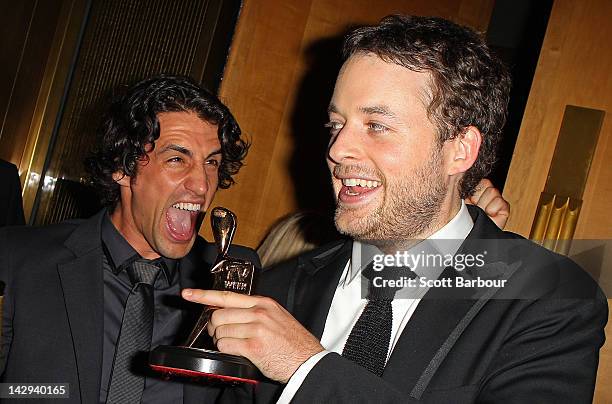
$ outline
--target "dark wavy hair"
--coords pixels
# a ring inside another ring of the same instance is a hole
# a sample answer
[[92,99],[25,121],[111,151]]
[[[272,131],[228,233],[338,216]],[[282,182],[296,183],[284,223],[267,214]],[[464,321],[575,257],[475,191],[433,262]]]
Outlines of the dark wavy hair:
[[85,161],[85,167],[89,175],[89,181],[100,194],[102,204],[113,210],[119,199],[119,187],[112,177],[113,173],[119,172],[131,177],[137,176],[137,161],[147,157],[148,144],[155,148],[155,142],[160,136],[158,114],[165,112],[194,112],[203,120],[217,126],[221,148],[222,158],[218,173],[219,177],[219,188],[225,189],[235,183],[233,177],[242,166],[250,144],[241,137],[241,131],[235,119],[229,110],[217,97],[188,77],[182,76],[160,75],[142,81],[129,88],[124,95],[115,98],[101,124],[96,147]]
[[468,126],[476,127],[482,132],[482,143],[477,159],[474,164],[464,175],[459,185],[459,191],[462,198],[471,195],[479,181],[489,174],[496,160],[497,149],[505,122],[511,84],[510,75],[501,61],[492,54],[481,35],[471,29],[440,18],[392,15],[383,18],[378,25],[358,28],[349,33],[345,40],[343,51],[344,60],[356,54],[373,53],[386,62],[397,64],[417,72],[427,72],[431,75],[428,114],[437,127],[440,144],[464,132]]

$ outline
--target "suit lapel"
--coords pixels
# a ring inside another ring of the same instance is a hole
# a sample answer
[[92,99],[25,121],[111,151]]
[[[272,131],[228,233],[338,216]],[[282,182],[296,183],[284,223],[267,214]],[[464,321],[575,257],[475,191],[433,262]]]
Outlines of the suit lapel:
[[[403,331],[390,357],[382,377],[399,386],[413,386],[419,378],[448,336],[475,302],[466,298],[472,293],[468,290],[456,290],[456,296],[451,297],[441,295],[445,292],[441,287],[429,290],[420,302]],[[455,272],[450,266],[444,270],[439,278],[455,278]],[[406,363],[406,358],[409,358],[409,364]]]
[[100,226],[104,211],[78,226],[64,244],[75,254],[76,258],[71,261],[58,265],[58,272],[60,279],[74,347],[81,398],[82,402],[95,402],[99,400],[101,363],[102,356],[103,312],[104,301],[103,293],[102,254]]
[[[413,397],[419,399],[438,368],[461,334],[485,304],[490,294],[479,300],[473,298],[475,290],[471,288],[435,288],[428,291],[419,304],[406,326],[396,345],[383,374],[383,378],[395,385],[404,386],[410,390]],[[486,249],[493,253],[487,257],[487,261],[496,261],[503,252],[498,249],[497,239],[505,238],[503,233],[492,223],[480,209],[467,206],[474,221],[474,227],[460,248],[458,253],[466,254],[471,253],[475,254]],[[447,267],[439,278],[458,278],[458,273],[451,267]],[[486,239],[492,239],[491,248],[484,244]]]
[[321,339],[332,300],[341,275],[350,257],[352,242],[343,240],[341,244],[337,242],[332,246],[324,251],[313,256],[309,254],[298,259],[298,269],[291,282],[288,296],[287,309],[294,314],[295,318],[319,339]]

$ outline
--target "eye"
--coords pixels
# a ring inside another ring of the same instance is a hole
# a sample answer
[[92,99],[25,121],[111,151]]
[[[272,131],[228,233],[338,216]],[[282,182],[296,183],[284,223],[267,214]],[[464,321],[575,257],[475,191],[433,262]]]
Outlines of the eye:
[[379,123],[373,122],[369,122],[367,125],[369,131],[377,133],[383,133],[389,130],[390,129],[386,126]]
[[168,163],[182,163],[184,161],[183,158],[182,158],[178,156],[174,156],[176,157],[172,157],[167,160]]
[[330,134],[334,135],[338,133],[343,127],[343,125],[341,122],[335,121],[330,121],[323,126],[327,128],[328,128],[330,132]]
[[220,164],[219,160],[215,159],[210,159],[206,161],[206,165],[209,165],[214,167],[218,167]]

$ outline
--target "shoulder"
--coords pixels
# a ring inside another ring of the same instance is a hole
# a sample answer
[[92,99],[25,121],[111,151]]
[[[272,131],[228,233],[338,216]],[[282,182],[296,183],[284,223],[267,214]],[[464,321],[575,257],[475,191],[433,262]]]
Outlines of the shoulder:
[[350,255],[352,241],[347,239],[339,239],[304,253],[294,258],[263,269],[260,275],[257,285],[258,294],[269,296],[282,300],[282,297],[286,295],[291,284],[297,282],[301,282],[303,278],[312,274],[342,255],[346,255],[347,260]]
[[17,167],[13,164],[4,160],[0,159],[0,172],[7,172],[5,173],[13,172],[17,173]]
[[43,227],[16,226],[0,228],[0,281],[6,285],[13,285],[14,288],[18,288],[21,281],[26,282],[31,279],[48,280],[47,276],[52,273],[49,269],[54,268],[56,264],[64,260],[68,260],[72,255],[62,244],[72,234],[78,225],[74,223],[62,223]]
[[503,232],[505,237],[495,240],[502,252],[501,261],[506,263],[515,270],[510,276],[508,284],[510,291],[515,290],[513,297],[521,299],[554,298],[568,298],[591,299],[596,297],[602,293],[594,275],[588,272],[570,258],[552,251],[518,235],[508,232]]
[[32,246],[42,247],[56,244],[60,241],[65,240],[79,225],[82,221],[72,220],[56,224],[41,226],[12,226],[0,228],[0,238],[3,242],[0,245],[12,249],[26,249]]
[[75,245],[88,247],[101,245],[99,221],[100,223],[100,213],[88,219],[69,220],[56,224],[41,226],[17,226],[0,228],[0,265],[23,268],[33,266],[45,266],[60,262],[65,259],[74,258]]
[[295,270],[296,269],[306,269],[319,266],[323,263],[340,253],[343,252],[353,244],[349,239],[339,239],[301,254],[293,258],[263,269],[262,273],[267,277],[277,276],[277,274]]
[[571,298],[591,298],[601,292],[593,277],[568,257],[558,254],[515,233],[500,230],[486,215],[479,207],[468,206],[474,225],[471,233],[465,241],[463,252],[486,255],[484,260],[486,264],[482,269],[476,268],[475,274],[494,275],[506,268],[505,276],[508,281],[504,289],[510,298],[539,298],[545,296],[555,296]]
[[15,188],[19,182],[19,176],[17,167],[13,164],[6,161],[0,159],[0,176],[4,185],[8,185],[11,188]]
[[572,298],[587,299],[594,298],[602,293],[594,275],[588,272],[571,259],[566,256],[558,254],[528,240],[520,239],[514,242],[520,245],[514,253],[521,262],[521,268],[517,273],[514,282],[521,283],[528,291],[535,291],[545,296],[559,298]]

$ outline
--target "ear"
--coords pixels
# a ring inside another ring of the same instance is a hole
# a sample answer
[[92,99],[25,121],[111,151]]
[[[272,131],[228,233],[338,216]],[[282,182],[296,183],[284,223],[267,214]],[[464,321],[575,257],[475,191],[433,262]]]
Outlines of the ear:
[[112,174],[112,179],[121,186],[124,186],[129,187],[130,185],[130,177],[126,175],[122,172],[120,170]]
[[482,136],[480,131],[474,126],[468,126],[460,134],[453,139],[450,140],[447,148],[449,155],[449,162],[448,175],[453,175],[465,172],[473,165],[477,158],[482,141]]

